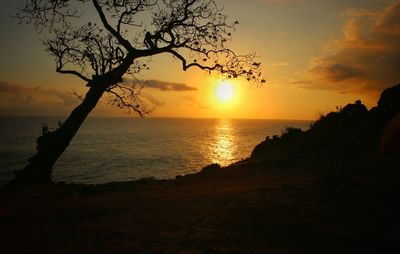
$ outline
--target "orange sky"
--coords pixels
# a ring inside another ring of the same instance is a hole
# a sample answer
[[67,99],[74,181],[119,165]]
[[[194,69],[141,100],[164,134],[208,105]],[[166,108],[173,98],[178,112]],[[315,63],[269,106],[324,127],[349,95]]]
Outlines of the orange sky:
[[[369,107],[374,106],[381,90],[398,83],[400,79],[400,47],[398,42],[400,38],[400,1],[370,0],[347,1],[343,0],[332,1],[328,0],[216,0],[219,4],[225,6],[225,12],[231,19],[240,21],[239,29],[233,35],[232,48],[240,52],[247,53],[254,51],[260,55],[264,73],[268,81],[264,87],[257,87],[240,80],[232,82],[235,88],[234,99],[224,103],[215,99],[215,93],[218,77],[206,75],[199,70],[182,71],[180,64],[168,56],[153,57],[150,70],[141,74],[137,77],[142,80],[150,80],[142,95],[145,100],[156,108],[150,117],[197,117],[222,118],[311,119],[345,104],[360,99]],[[15,20],[9,16],[23,0],[2,2],[0,26],[9,35],[0,41],[0,114],[17,115],[67,115],[79,102],[72,92],[84,93],[85,87],[83,82],[75,78],[55,73],[54,61],[42,48],[40,38],[46,37],[45,32],[39,35],[29,26],[17,26]],[[125,113],[103,102],[96,109],[93,115],[119,116]]]

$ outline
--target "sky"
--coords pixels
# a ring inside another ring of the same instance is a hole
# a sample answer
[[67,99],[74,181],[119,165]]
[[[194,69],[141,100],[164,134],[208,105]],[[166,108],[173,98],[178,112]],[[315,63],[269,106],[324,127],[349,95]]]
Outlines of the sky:
[[[380,93],[383,89],[400,83],[400,0],[335,0],[216,0],[232,21],[238,20],[240,25],[233,35],[229,46],[238,52],[245,53],[256,52],[267,82],[264,86],[258,86],[241,80],[231,81],[234,89],[232,98],[228,100],[218,99],[218,85],[221,80],[197,70],[182,71],[181,65],[169,56],[158,56],[151,59],[149,71],[139,74],[137,78],[148,81],[141,95],[154,109],[149,117],[240,118],[282,119],[296,119],[313,120],[325,113],[359,99],[370,108],[375,106]],[[0,115],[51,115],[66,116],[79,104],[79,100],[74,94],[85,94],[85,83],[75,77],[56,73],[54,60],[43,48],[40,41],[46,36],[45,32],[39,34],[29,25],[18,25],[16,19],[12,17],[17,7],[23,4],[23,0],[1,0],[0,28],[3,34],[0,43]],[[96,116],[127,116],[126,112],[101,101],[92,114]]]

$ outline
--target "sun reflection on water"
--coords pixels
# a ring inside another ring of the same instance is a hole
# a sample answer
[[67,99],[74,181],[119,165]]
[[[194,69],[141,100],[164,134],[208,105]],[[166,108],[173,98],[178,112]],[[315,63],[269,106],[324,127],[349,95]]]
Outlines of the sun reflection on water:
[[235,134],[233,126],[231,121],[225,119],[220,121],[216,124],[215,131],[212,142],[209,148],[210,148],[209,155],[212,162],[220,164],[221,166],[225,166],[235,161],[234,155],[236,151],[237,147]]

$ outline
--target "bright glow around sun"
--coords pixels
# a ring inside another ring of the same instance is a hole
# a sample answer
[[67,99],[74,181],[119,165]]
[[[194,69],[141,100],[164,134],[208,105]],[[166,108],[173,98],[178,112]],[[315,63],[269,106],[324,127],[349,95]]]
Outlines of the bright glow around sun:
[[233,98],[235,91],[235,87],[230,83],[226,81],[221,81],[217,84],[216,89],[216,91],[215,91],[217,99],[222,102],[227,102],[233,99]]

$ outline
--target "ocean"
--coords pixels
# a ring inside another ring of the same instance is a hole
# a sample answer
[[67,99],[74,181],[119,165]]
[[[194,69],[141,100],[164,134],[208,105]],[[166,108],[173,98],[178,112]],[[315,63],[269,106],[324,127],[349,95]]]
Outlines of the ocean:
[[[85,122],[64,153],[57,162],[53,171],[53,178],[56,182],[97,184],[115,181],[126,181],[144,178],[169,179],[174,178],[179,175],[191,174],[200,171],[204,166],[214,163],[224,166],[249,157],[254,147],[268,136],[278,135],[288,126],[306,129],[310,126],[311,121],[281,120],[244,120],[210,119],[130,118],[109,118],[89,117]],[[64,120],[59,117],[10,117],[1,116],[0,121],[0,184],[4,184],[13,177],[13,171],[23,168],[28,158],[35,153],[36,138],[41,134],[42,122],[53,128],[57,126],[57,120]]]

